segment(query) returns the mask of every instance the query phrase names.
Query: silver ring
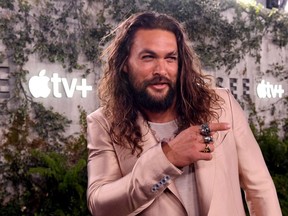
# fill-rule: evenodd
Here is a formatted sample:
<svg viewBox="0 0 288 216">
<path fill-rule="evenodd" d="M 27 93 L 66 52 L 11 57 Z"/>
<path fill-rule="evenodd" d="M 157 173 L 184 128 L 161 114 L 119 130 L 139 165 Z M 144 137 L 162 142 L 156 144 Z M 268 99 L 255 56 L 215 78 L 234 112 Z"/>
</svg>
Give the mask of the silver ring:
<svg viewBox="0 0 288 216">
<path fill-rule="evenodd" d="M 209 136 L 211 132 L 211 131 L 207 123 L 205 123 L 201 125 L 200 134 L 203 136 Z"/>
<path fill-rule="evenodd" d="M 213 137 L 211 136 L 205 136 L 204 139 L 204 143 L 206 144 L 210 144 L 208 143 L 213 142 Z"/>
</svg>

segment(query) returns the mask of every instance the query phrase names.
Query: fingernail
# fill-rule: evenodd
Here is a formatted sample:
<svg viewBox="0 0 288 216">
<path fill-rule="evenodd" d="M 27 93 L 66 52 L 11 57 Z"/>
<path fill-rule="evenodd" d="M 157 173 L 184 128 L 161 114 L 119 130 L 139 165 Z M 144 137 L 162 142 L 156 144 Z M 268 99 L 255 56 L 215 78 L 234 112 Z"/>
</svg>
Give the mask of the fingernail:
<svg viewBox="0 0 288 216">
<path fill-rule="evenodd" d="M 226 123 L 225 125 L 226 129 L 230 129 L 231 127 L 229 123 Z"/>
</svg>

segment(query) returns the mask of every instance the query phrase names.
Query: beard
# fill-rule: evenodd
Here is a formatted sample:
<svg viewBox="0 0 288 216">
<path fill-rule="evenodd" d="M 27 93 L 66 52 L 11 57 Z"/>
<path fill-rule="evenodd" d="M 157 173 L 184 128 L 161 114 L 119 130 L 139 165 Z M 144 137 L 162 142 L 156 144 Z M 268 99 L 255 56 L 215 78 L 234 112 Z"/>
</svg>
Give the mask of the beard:
<svg viewBox="0 0 288 216">
<path fill-rule="evenodd" d="M 176 92 L 176 84 L 171 81 L 165 77 L 163 76 L 157 76 L 150 80 L 147 80 L 139 84 L 136 83 L 135 78 L 130 75 L 129 77 L 130 85 L 130 86 L 132 90 L 132 94 L 137 106 L 153 113 L 163 112 L 168 110 L 173 104 L 175 98 Z M 151 95 L 148 91 L 147 87 L 150 85 L 157 84 L 157 83 L 166 84 L 167 84 L 169 88 L 165 95 L 157 96 Z"/>
</svg>

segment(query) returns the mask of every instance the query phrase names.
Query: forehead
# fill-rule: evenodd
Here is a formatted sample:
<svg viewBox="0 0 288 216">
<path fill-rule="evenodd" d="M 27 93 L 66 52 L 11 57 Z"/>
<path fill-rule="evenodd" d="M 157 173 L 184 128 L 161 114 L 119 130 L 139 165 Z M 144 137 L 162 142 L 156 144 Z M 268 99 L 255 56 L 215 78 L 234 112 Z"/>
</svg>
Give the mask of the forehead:
<svg viewBox="0 0 288 216">
<path fill-rule="evenodd" d="M 131 49 L 150 49 L 154 50 L 161 49 L 161 50 L 166 49 L 172 49 L 177 52 L 177 45 L 176 36 L 172 32 L 164 30 L 158 29 L 146 30 L 148 29 L 139 29 L 135 34 L 132 45 Z"/>
</svg>

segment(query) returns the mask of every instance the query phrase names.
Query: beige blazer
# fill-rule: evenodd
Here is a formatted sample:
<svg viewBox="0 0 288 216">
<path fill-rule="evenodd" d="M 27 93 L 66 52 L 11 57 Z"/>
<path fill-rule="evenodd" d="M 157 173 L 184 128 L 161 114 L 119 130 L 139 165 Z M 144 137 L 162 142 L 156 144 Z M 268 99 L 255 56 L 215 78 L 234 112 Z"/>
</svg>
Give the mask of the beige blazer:
<svg viewBox="0 0 288 216">
<path fill-rule="evenodd" d="M 88 188 L 87 192 L 88 206 L 94 216 L 121 216 L 132 215 L 155 216 L 163 215 L 168 216 L 183 216 L 187 214 L 173 181 L 177 177 L 183 172 L 171 164 L 165 156 L 160 145 L 155 139 L 143 118 L 139 115 L 138 122 L 144 135 L 144 151 L 139 158 L 135 155 L 131 155 L 131 150 L 112 143 L 109 134 L 109 124 L 101 108 L 87 116 L 88 124 Z M 243 111 L 228 90 L 218 89 L 215 91 L 224 99 L 225 103 L 220 113 L 219 122 L 228 122 L 232 125 L 230 131 L 219 132 L 215 142 L 216 147 L 211 161 L 199 161 L 195 163 L 195 173 L 200 207 L 200 216 L 245 216 L 241 194 L 240 185 L 244 189 L 251 216 L 282 216 L 273 182 L 267 169 L 259 147 L 252 134 Z"/>
</svg>

